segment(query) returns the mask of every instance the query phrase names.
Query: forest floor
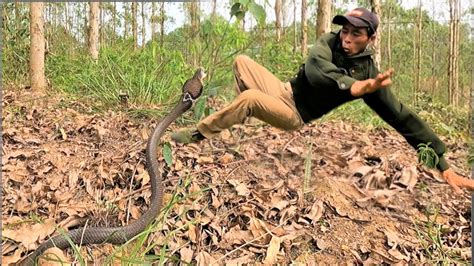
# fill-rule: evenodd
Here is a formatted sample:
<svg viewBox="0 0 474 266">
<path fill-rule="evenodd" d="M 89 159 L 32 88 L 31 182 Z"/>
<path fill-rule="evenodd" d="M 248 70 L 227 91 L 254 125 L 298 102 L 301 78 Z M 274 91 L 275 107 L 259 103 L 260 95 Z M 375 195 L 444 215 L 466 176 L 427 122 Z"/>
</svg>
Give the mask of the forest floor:
<svg viewBox="0 0 474 266">
<path fill-rule="evenodd" d="M 169 131 L 162 140 L 169 141 L 172 149 L 172 166 L 168 167 L 163 156 L 159 157 L 164 170 L 165 202 L 171 208 L 138 250 L 149 255 L 159 255 L 166 249 L 167 261 L 173 264 L 180 262 L 200 265 L 219 264 L 279 263 L 328 264 L 412 264 L 429 263 L 469 264 L 471 258 L 470 193 L 455 194 L 436 172 L 418 165 L 415 151 L 393 130 L 364 128 L 360 125 L 335 121 L 306 125 L 300 131 L 286 132 L 250 119 L 245 125 L 236 126 L 216 138 L 189 145 L 176 144 L 169 140 Z M 149 176 L 145 169 L 145 146 L 148 135 L 158 119 L 134 118 L 121 111 L 94 112 L 86 103 L 69 99 L 63 95 L 39 95 L 27 90 L 7 88 L 3 90 L 2 227 L 2 264 L 14 263 L 62 228 L 70 230 L 82 224 L 95 225 L 124 225 L 138 218 L 147 208 L 150 199 Z M 113 264 L 120 264 L 120 259 L 133 257 L 134 245 L 128 245 L 117 251 L 109 244 L 80 247 L 81 256 L 92 265 L 100 265 L 114 253 Z M 454 169 L 465 176 L 469 173 L 466 163 L 467 143 L 447 141 L 449 152 L 447 156 Z M 61 251 L 53 248 L 51 253 L 69 262 L 75 262 L 74 250 Z M 172 131 L 183 126 L 171 125 Z"/>
</svg>

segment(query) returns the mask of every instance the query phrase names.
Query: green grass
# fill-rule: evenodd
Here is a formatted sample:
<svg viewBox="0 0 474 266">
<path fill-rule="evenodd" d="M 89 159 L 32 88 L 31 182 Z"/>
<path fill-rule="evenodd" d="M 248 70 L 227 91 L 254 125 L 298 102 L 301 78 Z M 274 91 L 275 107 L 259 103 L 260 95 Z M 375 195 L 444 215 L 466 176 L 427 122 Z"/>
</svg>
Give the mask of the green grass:
<svg viewBox="0 0 474 266">
<path fill-rule="evenodd" d="M 470 262 L 464 260 L 446 248 L 444 242 L 445 235 L 449 234 L 449 229 L 440 224 L 436 221 L 439 214 L 439 208 L 435 206 L 428 206 L 425 210 L 426 221 L 415 221 L 414 225 L 418 240 L 423 249 L 423 253 L 428 260 L 428 263 L 435 265 L 453 265 L 470 264 Z"/>
</svg>

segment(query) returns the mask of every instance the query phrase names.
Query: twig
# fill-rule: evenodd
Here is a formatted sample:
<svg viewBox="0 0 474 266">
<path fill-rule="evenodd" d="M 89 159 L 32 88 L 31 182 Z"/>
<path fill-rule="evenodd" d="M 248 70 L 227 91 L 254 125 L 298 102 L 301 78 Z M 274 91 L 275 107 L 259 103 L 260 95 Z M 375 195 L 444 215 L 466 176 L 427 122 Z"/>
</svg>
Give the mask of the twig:
<svg viewBox="0 0 474 266">
<path fill-rule="evenodd" d="M 123 199 L 127 198 L 131 196 L 133 196 L 133 195 L 148 189 L 150 188 L 150 185 L 148 184 L 141 188 L 128 193 L 125 195 L 119 197 L 111 201 L 113 203 L 114 203 Z"/>
<path fill-rule="evenodd" d="M 199 170 L 189 173 L 191 174 L 197 174 L 210 170 L 215 169 L 221 166 L 227 166 L 240 163 L 249 162 L 254 161 L 259 159 L 244 159 L 246 160 L 241 160 L 233 162 L 231 162 L 226 164 L 222 164 L 214 165 L 214 166 Z"/>
</svg>

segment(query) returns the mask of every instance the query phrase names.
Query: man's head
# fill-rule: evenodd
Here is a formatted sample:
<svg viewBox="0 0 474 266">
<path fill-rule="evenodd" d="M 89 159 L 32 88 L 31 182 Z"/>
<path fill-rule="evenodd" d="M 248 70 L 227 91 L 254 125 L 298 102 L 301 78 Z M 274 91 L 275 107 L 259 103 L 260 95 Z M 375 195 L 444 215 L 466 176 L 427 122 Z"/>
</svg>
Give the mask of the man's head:
<svg viewBox="0 0 474 266">
<path fill-rule="evenodd" d="M 338 15 L 333 18 L 332 23 L 344 26 L 344 25 L 348 23 L 358 28 L 367 28 L 368 36 L 370 37 L 375 33 L 379 25 L 379 21 L 376 15 L 370 11 L 363 7 L 359 7 L 352 10 L 348 12 L 344 15 Z"/>
<path fill-rule="evenodd" d="M 379 22 L 377 17 L 375 14 L 364 8 L 357 8 L 348 12 L 344 15 L 338 15 L 333 18 L 332 23 L 343 26 L 340 35 L 342 46 L 345 52 L 349 55 L 354 55 L 363 51 L 371 41 L 375 40 L 375 35 Z"/>
</svg>

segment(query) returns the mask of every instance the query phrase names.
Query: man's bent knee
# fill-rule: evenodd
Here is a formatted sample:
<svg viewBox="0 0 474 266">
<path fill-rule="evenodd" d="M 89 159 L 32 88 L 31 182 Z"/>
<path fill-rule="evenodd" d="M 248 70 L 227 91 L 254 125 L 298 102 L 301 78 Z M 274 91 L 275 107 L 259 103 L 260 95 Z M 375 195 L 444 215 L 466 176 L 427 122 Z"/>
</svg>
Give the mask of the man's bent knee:
<svg viewBox="0 0 474 266">
<path fill-rule="evenodd" d="M 254 103 L 261 97 L 263 93 L 257 90 L 245 90 L 237 96 L 237 100 L 246 102 L 247 103 Z"/>
<path fill-rule="evenodd" d="M 241 55 L 237 55 L 234 60 L 234 67 L 241 64 L 245 64 L 247 62 L 252 61 L 252 59 L 246 55 L 240 54 Z"/>
</svg>

